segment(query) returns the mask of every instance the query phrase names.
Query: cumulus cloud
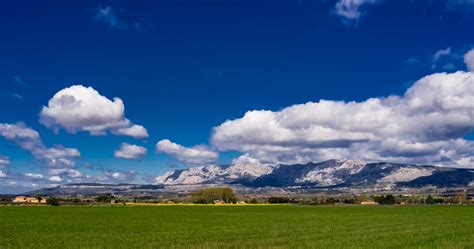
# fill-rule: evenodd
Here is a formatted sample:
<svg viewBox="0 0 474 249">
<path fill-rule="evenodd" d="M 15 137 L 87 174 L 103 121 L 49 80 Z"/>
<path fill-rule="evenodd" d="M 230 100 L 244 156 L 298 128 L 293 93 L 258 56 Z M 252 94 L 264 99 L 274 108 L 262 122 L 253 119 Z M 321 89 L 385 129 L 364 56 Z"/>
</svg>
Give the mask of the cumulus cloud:
<svg viewBox="0 0 474 249">
<path fill-rule="evenodd" d="M 470 71 L 474 71 L 474 49 L 469 50 L 464 56 L 464 62 L 466 65 L 468 70 Z"/>
<path fill-rule="evenodd" d="M 7 176 L 5 172 L 4 174 L 4 172 L 0 170 L 0 178 L 3 178 Z"/>
<path fill-rule="evenodd" d="M 335 5 L 334 9 L 334 13 L 340 17 L 342 18 L 342 19 L 345 24 L 357 23 L 358 21 L 361 17 L 363 13 L 363 8 L 368 5 L 374 4 L 380 1 L 381 0 L 338 0 Z"/>
<path fill-rule="evenodd" d="M 25 124 L 21 123 L 14 124 L 0 123 L 0 136 L 19 145 L 22 149 L 29 151 L 35 158 L 46 166 L 52 168 L 75 168 L 75 158 L 80 157 L 80 152 L 74 148 L 66 148 L 63 146 L 57 146 L 50 148 L 46 147 L 43 143 L 38 132 L 30 128 L 25 126 Z"/>
<path fill-rule="evenodd" d="M 143 147 L 126 143 L 122 143 L 119 149 L 115 151 L 114 155 L 118 158 L 131 159 L 138 159 L 142 158 L 146 155 L 147 151 L 147 149 Z"/>
<path fill-rule="evenodd" d="M 148 137 L 147 130 L 142 126 L 132 124 L 125 116 L 125 108 L 121 99 L 116 97 L 111 100 L 104 96 L 100 95 L 100 93 L 91 87 L 85 87 L 81 85 L 75 85 L 58 91 L 49 101 L 47 106 L 44 105 L 40 113 L 40 122 L 47 127 L 58 131 L 61 127 L 72 134 L 81 131 L 89 132 L 92 135 L 103 135 L 109 132 L 114 134 L 131 136 L 135 138 L 144 138 Z"/>
<path fill-rule="evenodd" d="M 228 121 L 214 128 L 211 140 L 214 147 L 222 151 L 239 151 L 264 163 L 299 163 L 332 159 L 361 159 L 433 164 L 451 166 L 464 166 L 474 158 L 474 142 L 462 139 L 467 134 L 474 131 L 474 73 L 460 71 L 452 74 L 442 73 L 430 75 L 419 80 L 401 96 L 391 96 L 384 98 L 372 98 L 362 102 L 350 102 L 323 100 L 291 106 L 277 112 L 265 110 L 249 111 L 242 118 Z"/>
<path fill-rule="evenodd" d="M 213 151 L 208 148 L 204 146 L 198 146 L 187 148 L 181 145 L 174 143 L 167 139 L 159 141 L 156 145 L 156 151 L 168 154 L 177 159 L 177 160 L 190 165 L 195 165 L 210 164 L 215 162 L 219 155 L 217 152 Z"/>
</svg>

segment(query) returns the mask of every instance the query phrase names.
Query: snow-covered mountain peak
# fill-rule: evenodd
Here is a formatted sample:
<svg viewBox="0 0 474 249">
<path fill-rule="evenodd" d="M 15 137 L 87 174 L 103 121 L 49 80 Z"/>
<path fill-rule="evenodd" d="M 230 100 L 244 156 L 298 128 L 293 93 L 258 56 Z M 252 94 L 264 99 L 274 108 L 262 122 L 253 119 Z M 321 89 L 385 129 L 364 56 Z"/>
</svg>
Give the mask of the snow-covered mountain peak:
<svg viewBox="0 0 474 249">
<path fill-rule="evenodd" d="M 224 165 L 222 166 L 216 165 L 193 167 L 183 170 L 179 170 L 167 172 L 163 175 L 155 178 L 155 184 L 172 185 L 189 185 L 194 184 L 217 183 L 217 184 L 222 183 L 230 182 L 243 179 L 254 179 L 263 175 L 271 173 L 274 168 L 273 166 L 249 164 L 237 163 L 232 165 Z"/>
</svg>

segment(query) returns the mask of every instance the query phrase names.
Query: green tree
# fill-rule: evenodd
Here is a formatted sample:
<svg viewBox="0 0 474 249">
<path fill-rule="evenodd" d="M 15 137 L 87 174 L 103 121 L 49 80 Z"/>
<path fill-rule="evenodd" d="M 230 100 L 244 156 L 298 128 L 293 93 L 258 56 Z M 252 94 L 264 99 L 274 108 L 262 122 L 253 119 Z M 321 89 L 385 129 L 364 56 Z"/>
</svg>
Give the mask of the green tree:
<svg viewBox="0 0 474 249">
<path fill-rule="evenodd" d="M 103 194 L 96 197 L 96 199 L 97 202 L 108 203 L 106 202 L 110 203 L 113 198 L 111 194 Z"/>
<path fill-rule="evenodd" d="M 199 204 L 211 204 L 215 202 L 213 201 L 223 201 L 226 203 L 236 203 L 237 199 L 235 194 L 232 188 L 226 187 L 222 187 L 218 188 L 206 188 L 198 190 L 192 193 L 193 202 Z"/>
<path fill-rule="evenodd" d="M 425 203 L 427 204 L 431 204 L 430 205 L 435 203 L 435 202 L 434 198 L 430 195 L 425 199 Z"/>
<path fill-rule="evenodd" d="M 42 203 L 40 202 L 44 199 L 43 198 L 41 193 L 37 193 L 35 196 L 35 197 L 38 201 L 38 203 Z"/>
<path fill-rule="evenodd" d="M 59 206 L 59 200 L 57 198 L 53 197 L 50 197 L 46 199 L 46 203 L 49 205 L 54 206 Z"/>
</svg>

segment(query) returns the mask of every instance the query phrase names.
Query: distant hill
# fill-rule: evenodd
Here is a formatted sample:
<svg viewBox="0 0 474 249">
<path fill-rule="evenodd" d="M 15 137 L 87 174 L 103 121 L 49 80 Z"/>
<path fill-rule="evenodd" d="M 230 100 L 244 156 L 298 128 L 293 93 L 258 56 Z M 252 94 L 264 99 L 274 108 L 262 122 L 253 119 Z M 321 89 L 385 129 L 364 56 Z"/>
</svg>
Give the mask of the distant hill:
<svg viewBox="0 0 474 249">
<path fill-rule="evenodd" d="M 163 189 L 163 186 L 157 185 L 150 185 L 128 184 L 111 184 L 89 183 L 79 183 L 73 184 L 59 185 L 55 187 L 48 188 L 44 188 L 36 190 L 23 193 L 23 195 L 33 195 L 36 193 L 40 193 L 46 196 L 53 195 L 71 196 L 78 195 L 90 196 L 102 194 L 111 193 L 122 195 L 138 195 L 146 193 L 152 193 Z"/>
</svg>

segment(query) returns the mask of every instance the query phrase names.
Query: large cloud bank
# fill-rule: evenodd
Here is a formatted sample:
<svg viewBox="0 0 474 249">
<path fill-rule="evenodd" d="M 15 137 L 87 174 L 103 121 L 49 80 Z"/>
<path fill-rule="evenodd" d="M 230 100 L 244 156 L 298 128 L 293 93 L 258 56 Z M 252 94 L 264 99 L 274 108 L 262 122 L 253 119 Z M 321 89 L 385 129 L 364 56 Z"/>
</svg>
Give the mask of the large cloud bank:
<svg viewBox="0 0 474 249">
<path fill-rule="evenodd" d="M 204 146 L 197 146 L 190 148 L 185 147 L 181 145 L 174 143 L 167 139 L 158 142 L 155 147 L 157 152 L 165 153 L 186 164 L 193 165 L 211 164 L 215 162 L 219 155 L 217 152 L 213 151 L 208 148 Z"/>
<path fill-rule="evenodd" d="M 125 108 L 121 99 L 116 97 L 111 100 L 104 96 L 100 95 L 100 93 L 91 87 L 85 87 L 81 85 L 75 85 L 58 91 L 49 101 L 47 106 L 43 107 L 40 114 L 40 122 L 49 128 L 57 130 L 62 127 L 68 132 L 73 133 L 80 131 L 88 132 L 92 135 L 102 135 L 108 132 L 118 135 L 124 135 L 136 138 L 144 138 L 148 137 L 148 132 L 143 126 L 132 124 L 130 120 L 125 117 Z"/>
<path fill-rule="evenodd" d="M 290 106 L 280 111 L 255 110 L 247 112 L 242 118 L 228 121 L 214 128 L 211 140 L 213 146 L 222 151 L 232 150 L 241 152 L 264 163 L 299 163 L 332 159 L 359 159 L 417 163 L 426 163 L 449 166 L 474 167 L 474 143 L 463 138 L 474 130 L 474 73 L 460 71 L 452 74 L 442 73 L 430 75 L 419 80 L 401 96 L 391 96 L 384 98 L 372 98 L 362 102 L 346 102 L 325 100 Z"/>
</svg>

